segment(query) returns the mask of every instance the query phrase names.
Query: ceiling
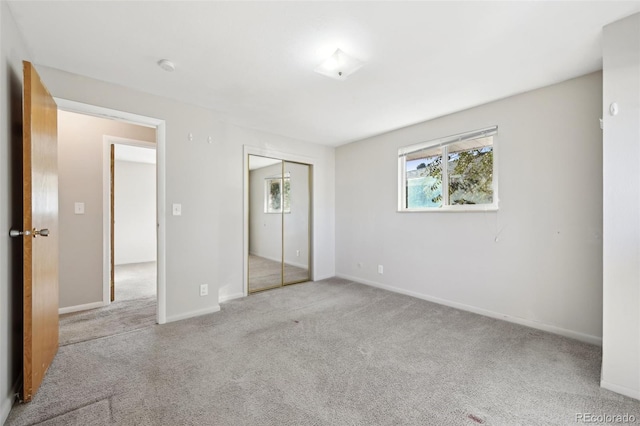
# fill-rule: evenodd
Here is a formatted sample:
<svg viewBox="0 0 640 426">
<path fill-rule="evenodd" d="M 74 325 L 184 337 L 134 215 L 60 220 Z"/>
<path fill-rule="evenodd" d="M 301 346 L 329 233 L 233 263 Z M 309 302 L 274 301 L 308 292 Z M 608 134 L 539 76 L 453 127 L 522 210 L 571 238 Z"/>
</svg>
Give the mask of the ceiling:
<svg viewBox="0 0 640 426">
<path fill-rule="evenodd" d="M 249 170 L 255 170 L 266 167 L 276 164 L 282 163 L 282 160 L 278 159 L 260 156 L 253 155 L 249 155 Z"/>
<path fill-rule="evenodd" d="M 150 1 L 8 1 L 36 63 L 211 109 L 233 124 L 307 141 L 336 146 L 595 71 L 602 68 L 602 26 L 640 11 L 640 1 L 496 2 L 431 2 L 408 1 L 366 2 L 290 1 L 276 2 Z M 312 71 L 338 48 L 366 64 L 344 81 L 333 80 Z M 174 73 L 163 72 L 155 63 L 164 57 L 176 64 Z"/>
<path fill-rule="evenodd" d="M 156 164 L 156 150 L 153 148 L 149 148 L 120 144 L 115 144 L 115 160 L 151 164 Z"/>
</svg>

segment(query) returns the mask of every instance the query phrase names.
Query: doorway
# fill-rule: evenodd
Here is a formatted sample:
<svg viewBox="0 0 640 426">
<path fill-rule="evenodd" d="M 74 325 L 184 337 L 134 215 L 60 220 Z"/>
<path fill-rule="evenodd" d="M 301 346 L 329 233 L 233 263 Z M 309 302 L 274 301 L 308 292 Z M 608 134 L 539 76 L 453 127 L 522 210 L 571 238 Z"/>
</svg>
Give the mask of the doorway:
<svg viewBox="0 0 640 426">
<path fill-rule="evenodd" d="M 110 121 L 137 125 L 152 130 L 155 134 L 151 142 L 155 142 L 156 172 L 155 178 L 156 188 L 155 204 L 153 208 L 156 214 L 156 221 L 152 224 L 157 238 L 155 271 L 156 279 L 156 301 L 153 310 L 153 322 L 161 324 L 166 323 L 166 288 L 165 243 L 166 239 L 165 178 L 165 154 L 166 126 L 163 120 L 61 99 L 56 99 L 60 111 L 72 112 L 89 117 L 106 118 Z M 94 205 L 79 205 L 79 209 L 85 208 L 87 213 L 92 209 L 100 208 L 101 218 L 98 224 L 91 223 L 91 229 L 97 229 L 100 235 L 101 247 L 98 265 L 91 265 L 93 270 L 102 271 L 96 281 L 99 302 L 94 302 L 84 305 L 76 302 L 67 312 L 74 312 L 78 306 L 82 309 L 101 307 L 109 307 L 111 300 L 111 239 L 110 235 L 111 219 L 109 212 L 103 212 L 103 208 L 110 209 L 110 148 L 114 143 L 120 145 L 141 145 L 136 141 L 119 137 L 105 136 L 98 148 L 100 152 L 98 163 L 88 162 L 80 167 L 89 168 L 98 173 L 99 188 L 95 191 L 101 199 Z M 66 200 L 73 210 L 77 200 Z M 73 231 L 81 238 L 87 237 L 73 227 Z M 96 300 L 96 296 L 92 293 L 85 298 Z M 60 308 L 60 314 L 65 313 L 65 308 Z M 116 288 L 115 298 L 119 297 Z M 83 156 L 78 151 L 77 156 Z"/>
<path fill-rule="evenodd" d="M 277 158 L 250 154 L 248 158 L 248 237 L 247 292 L 253 293 L 292 284 L 305 282 L 311 280 L 311 165 Z"/>
<path fill-rule="evenodd" d="M 156 296 L 157 247 L 156 224 L 156 156 L 155 143 L 105 136 L 104 141 L 109 152 L 109 206 L 107 210 L 110 217 L 109 229 L 110 249 L 110 263 L 109 298 L 111 302 L 119 302 L 147 304 L 154 303 Z"/>
<path fill-rule="evenodd" d="M 156 177 L 155 152 L 156 128 L 105 118 L 61 110 L 58 115 L 58 140 L 60 212 L 60 303 L 60 342 L 61 346 L 147 327 L 156 323 Z M 111 294 L 105 299 L 103 276 L 109 276 Z M 104 222 L 108 222 L 110 235 L 100 230 Z M 106 251 L 110 263 L 102 263 Z M 110 182 L 105 189 L 104 174 Z"/>
</svg>

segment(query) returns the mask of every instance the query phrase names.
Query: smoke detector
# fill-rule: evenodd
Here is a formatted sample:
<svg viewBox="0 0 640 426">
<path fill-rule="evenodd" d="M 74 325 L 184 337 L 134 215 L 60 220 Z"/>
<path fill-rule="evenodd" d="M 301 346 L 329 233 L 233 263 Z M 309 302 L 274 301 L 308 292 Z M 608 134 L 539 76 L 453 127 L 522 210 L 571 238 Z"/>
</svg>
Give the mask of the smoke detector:
<svg viewBox="0 0 640 426">
<path fill-rule="evenodd" d="M 157 62 L 157 63 L 159 67 L 168 72 L 173 72 L 175 69 L 175 64 L 171 61 L 167 59 L 162 59 Z"/>
</svg>

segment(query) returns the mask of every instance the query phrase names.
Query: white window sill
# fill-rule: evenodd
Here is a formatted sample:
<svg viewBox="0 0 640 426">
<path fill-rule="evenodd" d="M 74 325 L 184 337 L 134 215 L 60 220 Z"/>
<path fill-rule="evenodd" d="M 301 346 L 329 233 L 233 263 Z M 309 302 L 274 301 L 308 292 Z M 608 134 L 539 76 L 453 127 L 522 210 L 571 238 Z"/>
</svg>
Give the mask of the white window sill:
<svg viewBox="0 0 640 426">
<path fill-rule="evenodd" d="M 484 205 L 480 206 L 467 205 L 463 206 L 447 206 L 430 208 L 416 209 L 398 209 L 397 212 L 400 213 L 454 213 L 483 212 L 495 212 L 499 210 L 497 205 Z"/>
</svg>

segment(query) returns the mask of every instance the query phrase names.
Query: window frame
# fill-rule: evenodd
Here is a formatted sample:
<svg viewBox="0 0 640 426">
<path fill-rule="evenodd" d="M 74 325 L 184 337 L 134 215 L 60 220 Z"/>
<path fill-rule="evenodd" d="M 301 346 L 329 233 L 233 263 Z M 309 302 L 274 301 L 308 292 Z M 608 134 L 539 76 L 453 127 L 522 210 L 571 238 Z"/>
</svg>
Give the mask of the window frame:
<svg viewBox="0 0 640 426">
<path fill-rule="evenodd" d="M 498 191 L 498 126 L 497 125 L 462 133 L 398 148 L 398 200 L 397 211 L 401 213 L 408 212 L 472 212 L 497 211 L 499 202 Z M 414 152 L 436 147 L 440 147 L 443 160 L 448 158 L 448 146 L 457 142 L 476 139 L 489 136 L 493 137 L 492 142 L 493 163 L 492 168 L 492 194 L 493 202 L 489 204 L 471 204 L 449 205 L 449 185 L 447 161 L 442 161 L 442 180 L 443 184 L 442 199 L 442 206 L 436 207 L 430 207 L 410 208 L 405 205 L 407 193 L 406 162 L 406 156 Z"/>
<path fill-rule="evenodd" d="M 271 176 L 265 177 L 264 190 L 264 214 L 291 214 L 290 195 L 290 188 L 289 191 L 289 204 L 288 208 L 285 208 L 285 202 L 284 204 L 285 196 L 285 182 L 288 181 L 290 185 L 290 172 L 285 172 L 287 173 Z M 271 187 L 270 183 L 274 181 L 278 181 L 280 189 L 280 200 L 281 206 L 280 210 L 270 210 L 270 193 Z"/>
</svg>

